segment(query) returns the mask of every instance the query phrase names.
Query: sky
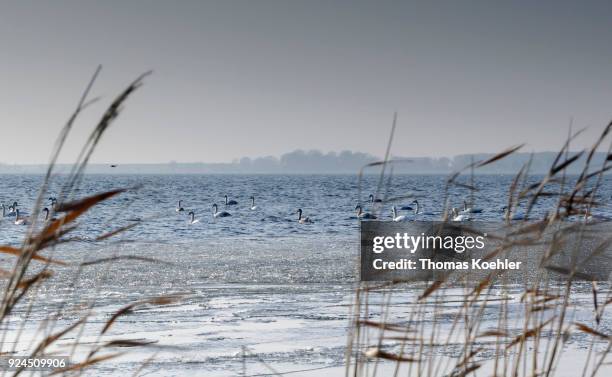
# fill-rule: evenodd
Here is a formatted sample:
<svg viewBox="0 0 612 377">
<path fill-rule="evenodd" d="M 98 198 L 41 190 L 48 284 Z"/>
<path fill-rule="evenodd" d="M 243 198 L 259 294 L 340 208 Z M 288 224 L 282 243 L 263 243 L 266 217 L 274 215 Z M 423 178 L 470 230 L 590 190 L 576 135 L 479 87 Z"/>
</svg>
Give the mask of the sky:
<svg viewBox="0 0 612 377">
<path fill-rule="evenodd" d="M 350 150 L 383 156 L 394 111 L 399 113 L 392 153 L 404 156 L 450 156 L 466 153 L 494 152 L 515 144 L 527 142 L 526 151 L 557 150 L 566 136 L 571 117 L 574 129 L 589 127 L 572 149 L 589 145 L 612 117 L 612 2 L 518 1 L 440 1 L 422 2 L 400 1 L 53 1 L 0 1 L 0 124 L 3 142 L 0 151 L 0 163 L 47 163 L 56 137 L 98 64 L 104 67 L 91 95 L 102 98 L 79 119 L 60 160 L 72 162 L 89 132 L 112 98 L 138 74 L 151 69 L 155 72 L 128 102 L 123 112 L 101 143 L 92 161 L 114 163 L 223 162 L 242 157 L 275 156 L 297 149 L 318 149 L 324 152 Z"/>
</svg>

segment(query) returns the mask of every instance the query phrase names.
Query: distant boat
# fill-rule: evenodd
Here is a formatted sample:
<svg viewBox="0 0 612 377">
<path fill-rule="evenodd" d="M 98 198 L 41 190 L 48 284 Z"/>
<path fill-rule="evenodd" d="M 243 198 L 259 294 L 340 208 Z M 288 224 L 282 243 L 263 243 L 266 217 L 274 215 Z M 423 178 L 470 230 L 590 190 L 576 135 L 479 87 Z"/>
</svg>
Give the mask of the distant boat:
<svg viewBox="0 0 612 377">
<path fill-rule="evenodd" d="M 115 164 L 111 164 L 110 166 L 111 168 L 115 168 L 118 166 Z"/>
</svg>

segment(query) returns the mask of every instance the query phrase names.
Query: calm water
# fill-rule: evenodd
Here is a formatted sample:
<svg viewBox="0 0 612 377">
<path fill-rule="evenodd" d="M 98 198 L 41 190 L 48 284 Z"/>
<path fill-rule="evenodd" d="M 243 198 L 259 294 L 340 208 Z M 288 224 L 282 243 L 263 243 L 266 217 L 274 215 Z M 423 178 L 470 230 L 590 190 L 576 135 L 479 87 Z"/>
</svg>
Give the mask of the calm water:
<svg viewBox="0 0 612 377">
<path fill-rule="evenodd" d="M 241 176 L 124 176 L 91 175 L 85 177 L 79 195 L 84 196 L 115 188 L 142 186 L 140 188 L 103 203 L 97 207 L 80 223 L 79 236 L 91 237 L 127 223 L 132 219 L 147 219 L 143 224 L 127 234 L 130 239 L 151 242 L 188 242 L 204 240 L 243 237 L 265 241 L 273 237 L 356 235 L 358 228 L 354 208 L 360 200 L 366 211 L 373 211 L 367 196 L 376 192 L 378 177 L 368 176 L 363 180 L 361 198 L 358 197 L 358 179 L 353 176 L 283 176 L 263 175 Z M 445 176 L 394 176 L 389 185 L 387 198 L 406 197 L 375 210 L 383 218 L 390 219 L 390 205 L 409 205 L 414 198 L 420 202 L 422 211 L 432 215 L 420 215 L 418 219 L 431 220 L 440 218 L 443 207 Z M 481 191 L 474 193 L 476 207 L 484 209 L 477 219 L 498 221 L 503 217 L 501 210 L 507 200 L 507 193 L 512 176 L 476 176 L 475 183 Z M 8 205 L 17 200 L 22 211 L 29 211 L 35 200 L 42 176 L 2 175 L 0 179 L 0 202 Z M 2 224 L 0 231 L 0 243 L 19 243 L 25 228 Z M 449 193 L 450 206 L 461 208 L 464 199 L 470 199 L 469 190 L 455 186 Z M 305 215 L 314 220 L 314 224 L 307 226 L 297 224 L 295 211 L 299 208 L 303 209 Z M 212 216 L 212 203 L 233 214 L 228 218 L 214 220 Z M 608 199 L 612 193 L 609 176 L 600 191 L 602 197 Z M 534 217 L 540 216 L 551 206 L 544 201 L 533 212 Z M 188 225 L 188 211 L 194 211 L 200 223 Z M 238 201 L 238 205 L 225 207 L 223 203 L 226 194 L 232 199 Z M 256 196 L 257 211 L 250 211 L 250 195 Z M 175 208 L 179 199 L 183 200 L 184 213 L 176 214 Z M 56 186 L 50 189 L 48 196 L 57 196 Z M 609 207 L 603 207 L 598 212 L 609 215 Z"/>
<path fill-rule="evenodd" d="M 360 197 L 357 177 L 351 176 L 125 176 L 90 175 L 84 178 L 79 197 L 119 187 L 141 187 L 102 204 L 83 217 L 75 234 L 84 240 L 59 246 L 51 255 L 73 264 L 110 256 L 136 255 L 154 258 L 168 263 L 125 261 L 86 268 L 77 275 L 75 267 L 55 268 L 56 274 L 40 293 L 46 300 L 37 301 L 31 314 L 21 307 L 7 329 L 13 335 L 27 316 L 25 333 L 33 336 L 39 321 L 58 310 L 68 300 L 56 328 L 66 326 L 79 317 L 76 308 L 94 307 L 93 321 L 82 336 L 92 341 L 112 312 L 132 301 L 159 294 L 182 293 L 186 297 L 180 304 L 159 308 L 145 308 L 119 320 L 108 335 L 123 338 L 141 338 L 176 347 L 134 352 L 110 365 L 134 370 L 153 352 L 158 352 L 154 362 L 147 367 L 147 373 L 159 375 L 234 375 L 246 367 L 247 375 L 266 372 L 261 359 L 281 370 L 340 367 L 343 362 L 350 305 L 357 272 L 359 225 L 353 209 L 360 200 L 366 211 L 376 210 L 367 200 L 368 194 L 376 192 L 378 177 L 365 177 Z M 423 211 L 433 213 L 419 217 L 425 220 L 437 220 L 441 216 L 445 176 L 395 176 L 389 184 L 388 197 L 406 197 L 393 203 L 399 206 L 418 200 Z M 484 209 L 477 219 L 500 221 L 512 176 L 476 176 L 475 184 L 482 190 L 474 194 L 476 207 Z M 20 209 L 30 213 L 42 176 L 0 175 L 0 201 L 7 204 L 17 201 Z M 0 224 L 0 243 L 18 245 L 26 229 L 4 219 Z M 102 243 L 90 243 L 89 239 L 129 223 L 134 219 L 142 219 L 138 226 L 116 238 Z M 471 196 L 467 189 L 455 187 L 449 192 L 451 206 L 458 207 Z M 229 218 L 212 219 L 212 203 L 233 214 Z M 295 211 L 299 208 L 315 222 L 311 225 L 297 224 Z M 600 192 L 602 198 L 610 198 L 612 187 L 607 177 Z M 542 202 L 533 212 L 534 217 L 543 216 L 550 203 Z M 0 256 L 0 268 L 10 269 L 11 257 Z M 390 204 L 377 212 L 383 218 L 390 219 Z M 199 223 L 189 225 L 187 213 L 194 210 Z M 226 194 L 239 205 L 226 207 L 222 204 Z M 179 199 L 183 200 L 184 213 L 178 213 L 174 210 Z M 610 206 L 597 209 L 598 214 L 612 215 Z M 257 210 L 250 210 L 250 195 L 255 195 Z M 99 368 L 95 374 L 115 374 L 111 369 Z M 247 347 L 253 356 L 242 358 L 242 347 Z M 57 185 L 46 196 L 57 196 Z M 14 345 L 17 351 L 26 349 L 25 344 Z M 414 299 L 409 293 L 402 300 Z M 588 310 L 575 316 L 589 315 Z M 497 313 L 492 309 L 491 320 Z"/>
</svg>

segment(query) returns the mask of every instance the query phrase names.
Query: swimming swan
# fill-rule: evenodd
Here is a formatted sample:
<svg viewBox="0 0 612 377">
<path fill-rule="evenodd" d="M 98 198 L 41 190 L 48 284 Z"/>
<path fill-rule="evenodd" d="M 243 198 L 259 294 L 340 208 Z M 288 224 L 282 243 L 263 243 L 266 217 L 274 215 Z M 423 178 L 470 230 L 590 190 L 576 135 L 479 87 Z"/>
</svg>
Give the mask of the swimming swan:
<svg viewBox="0 0 612 377">
<path fill-rule="evenodd" d="M 467 203 L 464 199 L 463 203 L 464 205 L 464 209 L 459 212 L 464 214 L 475 213 L 482 213 L 483 211 L 483 210 L 479 208 L 474 208 L 470 207 L 469 208 Z"/>
<path fill-rule="evenodd" d="M 252 210 L 256 210 L 257 208 L 257 206 L 255 204 L 255 200 L 254 196 L 251 196 L 250 198 L 252 202 L 252 204 L 250 208 Z"/>
<path fill-rule="evenodd" d="M 452 213 L 451 220 L 455 222 L 469 221 L 472 219 L 466 214 L 459 214 L 457 208 L 452 208 Z"/>
<path fill-rule="evenodd" d="M 415 204 L 414 213 L 415 217 L 417 215 L 434 216 L 435 214 L 431 212 L 423 212 L 421 211 L 422 209 L 418 201 L 419 200 L 414 200 L 411 204 Z"/>
<path fill-rule="evenodd" d="M 371 194 L 370 193 L 369 198 L 370 203 L 380 203 L 383 201 L 380 199 L 379 198 L 375 199 L 373 194 Z"/>
<path fill-rule="evenodd" d="M 176 212 L 183 212 L 184 210 L 184 209 L 181 204 L 182 204 L 182 200 L 179 200 L 176 208 Z"/>
<path fill-rule="evenodd" d="M 238 203 L 237 201 L 233 200 L 228 201 L 228 196 L 226 195 L 224 196 L 225 200 L 225 204 L 226 206 L 231 205 L 237 205 Z"/>
<path fill-rule="evenodd" d="M 502 209 L 503 214 L 504 212 L 503 218 L 504 220 L 517 221 L 524 220 L 526 219 L 524 214 L 516 214 L 510 213 L 507 206 L 504 206 Z"/>
<path fill-rule="evenodd" d="M 57 219 L 56 217 L 49 217 L 50 215 L 50 211 L 46 206 L 43 210 L 44 213 L 45 211 L 45 216 L 44 221 L 54 220 L 58 220 Z"/>
<path fill-rule="evenodd" d="M 197 219 L 195 219 L 195 215 L 193 211 L 191 211 L 187 214 L 192 217 L 191 218 L 189 221 L 190 224 L 194 224 L 199 222 L 199 220 Z"/>
<path fill-rule="evenodd" d="M 213 216 L 214 218 L 221 217 L 227 217 L 232 215 L 226 211 L 218 212 L 218 208 L 217 204 L 213 204 Z"/>
<path fill-rule="evenodd" d="M 393 206 L 392 209 L 392 217 L 394 222 L 398 222 L 409 221 L 410 219 L 408 216 L 404 215 L 397 215 L 397 210 L 395 206 Z"/>
<path fill-rule="evenodd" d="M 364 212 L 362 211 L 362 207 L 359 205 L 358 204 L 355 208 L 355 209 L 357 212 L 357 217 L 361 219 L 376 219 L 378 218 L 374 215 L 370 213 Z"/>
<path fill-rule="evenodd" d="M 8 217 L 12 217 L 16 216 L 16 210 L 18 205 L 17 202 L 13 202 L 13 204 L 8 207 L 9 211 L 8 215 L 7 213 L 6 216 Z"/>
<path fill-rule="evenodd" d="M 19 209 L 16 209 L 16 216 L 14 224 L 17 225 L 28 225 L 29 223 L 29 218 L 27 217 L 20 217 Z"/>
<path fill-rule="evenodd" d="M 314 222 L 308 218 L 310 217 L 302 217 L 302 209 L 298 209 L 296 213 L 298 214 L 298 222 L 301 224 L 311 224 Z"/>
</svg>

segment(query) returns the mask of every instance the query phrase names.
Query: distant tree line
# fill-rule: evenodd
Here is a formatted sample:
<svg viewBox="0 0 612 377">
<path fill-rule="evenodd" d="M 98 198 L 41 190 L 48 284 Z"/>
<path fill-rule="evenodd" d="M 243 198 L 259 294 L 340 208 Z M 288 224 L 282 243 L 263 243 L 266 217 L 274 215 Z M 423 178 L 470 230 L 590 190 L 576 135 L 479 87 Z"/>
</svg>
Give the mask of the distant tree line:
<svg viewBox="0 0 612 377">
<path fill-rule="evenodd" d="M 381 159 L 366 153 L 348 151 L 323 153 L 317 150 L 296 150 L 277 157 L 269 156 L 254 158 L 244 157 L 228 163 L 205 163 L 201 162 L 187 163 L 173 162 L 162 164 L 119 164 L 112 168 L 107 164 L 91 164 L 88 168 L 88 173 L 163 174 L 316 174 L 356 174 L 362 167 Z M 473 161 L 485 160 L 494 154 L 466 154 L 453 157 L 442 157 L 438 158 L 393 156 L 393 172 L 399 174 L 446 174 L 462 169 Z M 532 155 L 528 153 L 517 153 L 475 171 L 478 174 L 514 174 L 531 159 L 530 171 L 535 174 L 545 174 L 556 156 L 556 152 L 539 152 Z M 14 165 L 0 164 L 0 173 L 41 173 L 45 171 L 45 165 Z M 597 152 L 591 164 L 594 168 L 601 167 L 606 157 L 605 153 Z M 568 173 L 579 173 L 584 161 L 584 155 L 569 168 Z M 376 167 L 364 171 L 374 173 L 378 172 Z M 68 170 L 70 166 L 60 165 L 60 169 Z M 569 156 L 574 156 L 574 151 Z"/>
</svg>

